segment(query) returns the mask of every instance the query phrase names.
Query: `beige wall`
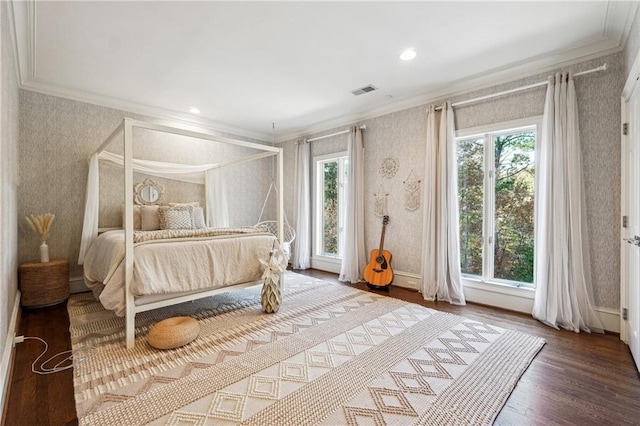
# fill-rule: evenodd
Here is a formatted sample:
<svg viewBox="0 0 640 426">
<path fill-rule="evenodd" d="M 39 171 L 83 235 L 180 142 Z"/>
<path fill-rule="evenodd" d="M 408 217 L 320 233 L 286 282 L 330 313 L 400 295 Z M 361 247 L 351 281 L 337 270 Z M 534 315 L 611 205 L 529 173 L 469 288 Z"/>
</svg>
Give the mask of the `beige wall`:
<svg viewBox="0 0 640 426">
<path fill-rule="evenodd" d="M 11 37 L 7 11 L 7 2 L 2 1 L 0 7 L 0 112 L 0 248 L 0 342 L 2 342 L 0 354 L 1 360 L 0 369 L 9 368 L 5 364 L 8 360 L 8 352 L 11 347 L 9 343 L 13 336 L 8 336 L 8 331 L 17 290 L 17 199 L 18 171 L 17 155 L 18 143 L 18 85 Z M 0 396 L 3 392 L 4 381 L 7 377 L 8 370 L 2 370 L 0 374 Z"/>
<path fill-rule="evenodd" d="M 625 76 L 623 55 L 620 53 L 573 65 L 570 69 L 577 72 L 595 67 L 607 61 L 608 71 L 576 78 L 588 214 L 588 224 L 592 242 L 591 257 L 595 300 L 598 307 L 619 308 L 619 232 L 618 225 L 620 198 L 620 96 Z M 378 246 L 380 234 L 380 219 L 373 215 L 374 200 L 373 195 L 381 185 L 389 194 L 389 209 L 390 221 L 385 238 L 385 248 L 393 252 L 393 270 L 420 275 L 423 208 L 413 211 L 403 209 L 404 193 L 403 182 L 412 170 L 419 178 L 424 179 L 426 123 L 425 105 L 360 122 L 365 125 L 364 138 L 366 163 L 365 167 L 366 245 L 367 251 Z M 456 130 L 543 114 L 545 91 L 543 87 L 483 102 L 456 108 Z M 550 72 L 450 99 L 454 102 L 546 80 Z M 347 134 L 312 143 L 312 155 L 345 150 Z M 395 178 L 382 177 L 377 171 L 382 159 L 393 155 L 399 159 L 400 169 Z M 294 141 L 284 142 L 286 182 L 293 182 Z M 285 199 L 288 213 L 292 211 L 292 184 Z M 339 127 L 326 133 L 344 129 Z"/>
<path fill-rule="evenodd" d="M 19 262 L 38 259 L 38 240 L 22 218 L 27 214 L 50 212 L 56 215 L 48 245 L 51 257 L 61 257 L 70 259 L 72 277 L 82 275 L 82 269 L 77 263 L 82 228 L 89 157 L 120 123 L 123 117 L 146 119 L 135 114 L 28 91 L 20 90 L 20 163 L 21 183 L 18 196 L 19 227 Z M 168 135 L 162 136 L 154 132 L 141 132 L 134 147 L 134 156 L 150 160 L 172 161 L 193 164 L 224 162 L 249 151 L 248 149 Z M 230 167 L 225 173 L 228 186 L 231 226 L 256 224 L 271 174 L 271 159 L 263 159 L 254 162 Z M 118 171 L 112 169 L 106 172 L 101 180 L 101 226 L 120 226 L 123 180 Z M 166 186 L 166 202 L 203 201 L 204 191 L 200 185 L 175 183 L 162 179 L 156 179 Z M 121 138 L 109 150 L 121 153 Z M 163 120 L 145 118 L 149 121 L 172 124 Z M 143 176 L 135 175 L 134 182 L 143 180 Z"/>
</svg>

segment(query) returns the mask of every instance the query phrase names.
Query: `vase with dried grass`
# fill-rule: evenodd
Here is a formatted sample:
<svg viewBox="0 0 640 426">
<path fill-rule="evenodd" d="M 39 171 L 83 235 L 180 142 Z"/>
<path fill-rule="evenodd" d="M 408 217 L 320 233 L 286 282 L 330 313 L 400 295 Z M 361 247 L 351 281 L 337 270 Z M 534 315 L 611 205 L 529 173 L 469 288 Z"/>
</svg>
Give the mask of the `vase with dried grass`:
<svg viewBox="0 0 640 426">
<path fill-rule="evenodd" d="M 51 229 L 51 226 L 55 218 L 55 214 L 47 213 L 46 214 L 30 215 L 25 217 L 32 230 L 39 235 L 41 243 L 40 246 L 40 261 L 43 263 L 50 262 L 47 241 L 49 237 Z"/>
</svg>

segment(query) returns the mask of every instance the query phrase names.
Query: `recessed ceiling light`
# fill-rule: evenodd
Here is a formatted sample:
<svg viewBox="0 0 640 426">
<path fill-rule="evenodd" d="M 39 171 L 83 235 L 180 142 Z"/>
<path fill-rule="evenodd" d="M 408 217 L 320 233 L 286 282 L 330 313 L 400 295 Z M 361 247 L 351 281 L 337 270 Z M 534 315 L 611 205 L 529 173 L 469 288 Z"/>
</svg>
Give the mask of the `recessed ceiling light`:
<svg viewBox="0 0 640 426">
<path fill-rule="evenodd" d="M 190 113 L 196 114 L 200 114 L 201 111 L 198 108 L 194 107 L 190 107 L 189 110 Z"/>
<path fill-rule="evenodd" d="M 408 61 L 413 59 L 415 58 L 417 54 L 414 48 L 408 48 L 403 51 L 400 55 L 400 59 L 404 61 Z"/>
</svg>

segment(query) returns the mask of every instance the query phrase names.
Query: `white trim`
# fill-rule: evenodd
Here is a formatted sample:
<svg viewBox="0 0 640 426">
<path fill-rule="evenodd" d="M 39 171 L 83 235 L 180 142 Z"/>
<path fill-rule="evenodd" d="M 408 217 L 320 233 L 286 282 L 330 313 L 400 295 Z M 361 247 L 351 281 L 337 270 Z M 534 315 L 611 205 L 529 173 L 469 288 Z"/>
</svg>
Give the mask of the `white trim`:
<svg viewBox="0 0 640 426">
<path fill-rule="evenodd" d="M 621 198 L 620 213 L 621 217 L 627 215 L 627 181 L 625 177 L 627 174 L 627 166 L 626 155 L 628 143 L 628 136 L 621 131 L 621 169 L 620 173 L 621 179 Z M 625 308 L 628 308 L 628 303 L 627 254 L 628 248 L 626 244 L 620 243 L 619 251 L 620 253 L 620 311 Z M 625 92 L 630 80 L 634 80 L 627 97 L 624 91 L 621 97 L 621 128 L 623 123 L 628 123 L 629 119 L 628 101 L 635 86 L 635 80 L 630 76 L 637 75 L 632 72 L 628 77 L 625 86 Z M 628 344 L 629 337 L 628 334 L 627 321 L 623 319 L 623 315 L 619 315 L 619 321 L 620 339 L 624 342 Z M 621 239 L 625 234 L 625 229 L 622 225 L 622 220 L 620 220 L 620 233 Z M 639 55 L 636 59 L 633 66 L 635 68 L 640 67 Z"/>
<path fill-rule="evenodd" d="M 529 117 L 497 123 L 490 124 L 457 130 L 455 135 L 456 139 L 461 138 L 465 138 L 470 136 L 483 135 L 487 133 L 499 132 L 510 132 L 528 127 L 541 125 L 543 115 Z"/>
<path fill-rule="evenodd" d="M 394 286 L 406 288 L 421 291 L 421 275 L 417 274 L 394 270 L 394 278 L 392 284 Z"/>
<path fill-rule="evenodd" d="M 550 54 L 544 54 L 479 74 L 474 77 L 453 82 L 446 88 L 422 94 L 358 114 L 345 115 L 281 134 L 276 142 L 280 143 L 306 135 L 320 132 L 414 107 L 447 97 L 451 97 L 494 86 L 564 67 L 621 51 L 628 36 L 637 6 L 634 2 L 613 2 L 607 2 L 607 10 L 602 32 L 603 36 L 589 45 L 571 48 Z M 35 80 L 35 24 L 35 0 L 18 1 L 13 0 L 10 15 L 17 41 L 14 49 L 18 66 L 20 88 L 69 99 L 160 118 L 166 118 L 209 126 L 219 131 L 262 140 L 270 140 L 273 135 L 268 132 L 255 132 L 224 125 L 215 121 L 201 117 L 194 117 L 178 111 L 125 101 L 93 93 L 88 93 Z M 613 15 L 627 14 L 625 26 L 621 32 L 611 33 L 610 26 Z M 611 36 L 608 40 L 604 35 Z"/>
<path fill-rule="evenodd" d="M 570 67 L 590 60 L 617 53 L 623 50 L 621 46 L 613 46 L 608 42 L 600 42 L 600 44 L 609 45 L 602 50 L 585 51 L 584 55 L 576 55 L 571 59 L 560 62 L 555 60 L 563 54 L 546 56 L 509 67 L 496 69 L 466 80 L 459 80 L 450 84 L 446 88 L 401 100 L 361 113 L 349 115 L 344 115 L 339 118 L 331 119 L 323 121 L 279 135 L 275 143 L 279 144 L 294 139 L 315 134 L 356 123 L 412 108 L 429 104 L 439 100 L 452 98 L 467 95 L 482 90 L 495 87 L 540 74 Z"/>
<path fill-rule="evenodd" d="M 537 140 L 541 132 L 542 116 L 534 116 L 505 122 L 495 123 L 460 130 L 455 132 L 455 140 L 457 145 L 461 140 L 473 139 L 483 139 L 483 187 L 482 260 L 482 282 L 501 283 L 498 279 L 494 277 L 494 244 L 493 237 L 496 229 L 495 182 L 495 138 L 502 135 L 534 130 Z M 471 281 L 467 276 L 466 280 L 470 282 L 478 282 L 471 277 Z M 537 192 L 534 187 L 534 197 L 537 197 Z M 512 287 L 509 283 L 506 287 Z"/>
<path fill-rule="evenodd" d="M 13 341 L 16 335 L 18 329 L 17 324 L 18 313 L 20 312 L 20 303 L 21 295 L 20 291 L 17 291 L 13 306 L 12 312 L 9 325 L 7 332 L 7 340 L 5 343 L 0 364 L 0 411 L 2 411 L 0 418 L 4 418 L 4 405 L 6 396 L 10 385 L 9 380 L 13 359 L 15 343 Z"/>
<path fill-rule="evenodd" d="M 619 310 L 603 307 L 595 307 L 594 309 L 599 313 L 603 326 L 606 331 L 620 333 L 621 331 L 620 327 L 621 321 L 622 316 Z"/>
<path fill-rule="evenodd" d="M 628 123 L 629 119 L 628 102 L 637 86 L 637 82 L 640 77 L 640 51 L 637 52 L 632 66 L 626 78 L 625 84 L 621 96 L 621 127 L 622 129 L 622 123 Z M 627 172 L 627 162 L 625 157 L 628 141 L 628 136 L 623 133 L 621 128 L 621 184 L 620 227 L 620 236 L 625 235 L 625 231 L 622 225 L 621 217 L 626 215 L 628 209 L 626 197 L 627 187 L 627 183 L 625 179 Z M 629 305 L 629 296 L 627 274 L 627 245 L 620 243 L 620 312 Z M 629 339 L 628 332 L 627 321 L 623 319 L 621 314 L 619 314 L 619 321 L 620 339 L 627 344 Z"/>
<path fill-rule="evenodd" d="M 625 47 L 627 39 L 637 11 L 638 2 L 630 2 L 630 4 L 622 5 L 620 4 L 624 2 L 614 1 L 608 1 L 606 15 L 603 25 L 602 37 L 610 37 L 618 40 L 618 46 Z M 618 32 L 614 33 L 611 31 L 613 22 L 615 21 L 614 15 L 621 15 L 625 17 L 625 26 Z"/>
<path fill-rule="evenodd" d="M 312 263 L 311 267 L 314 268 L 313 263 L 313 258 L 317 259 L 318 264 L 323 265 L 326 259 L 332 259 L 331 257 L 318 254 L 319 243 L 319 239 L 322 234 L 322 226 L 321 213 L 319 210 L 319 204 L 323 199 L 323 189 L 319 185 L 319 180 L 321 171 L 318 167 L 318 163 L 328 160 L 337 160 L 348 157 L 348 151 L 342 151 L 340 152 L 332 153 L 315 156 L 312 159 L 312 171 L 313 175 L 312 186 L 312 242 L 312 249 L 311 253 L 312 259 Z M 341 259 L 336 259 L 337 262 L 341 264 Z M 340 273 L 339 266 L 337 273 Z M 328 269 L 319 268 L 322 270 L 328 270 Z M 338 176 L 339 181 L 342 176 Z M 329 270 L 333 272 L 333 267 Z M 341 192 L 343 191 L 339 191 L 339 197 Z M 330 261 L 328 263 L 335 263 Z"/>
<path fill-rule="evenodd" d="M 533 309 L 533 305 L 535 290 L 527 287 L 515 287 L 507 285 L 494 283 L 488 283 L 462 278 L 465 297 L 467 301 L 514 311 L 531 314 Z"/>
<path fill-rule="evenodd" d="M 341 259 L 325 257 L 321 256 L 311 256 L 311 268 L 333 273 L 338 274 L 340 273 L 341 265 Z"/>
<path fill-rule="evenodd" d="M 30 79 L 20 84 L 21 89 L 90 104 L 124 111 L 161 119 L 183 122 L 189 125 L 197 125 L 206 130 L 222 133 L 232 134 L 236 136 L 244 137 L 266 142 L 270 141 L 273 135 L 266 132 L 256 132 L 224 124 L 215 120 L 165 108 L 156 107 L 149 105 L 117 99 L 102 95 L 65 88 L 42 82 L 34 79 Z"/>
<path fill-rule="evenodd" d="M 70 293 L 80 293 L 90 291 L 90 290 L 86 285 L 82 276 L 78 276 L 74 277 L 70 277 L 69 283 Z"/>
<path fill-rule="evenodd" d="M 504 309 L 528 314 L 532 313 L 535 291 L 532 287 L 514 287 L 507 285 L 492 283 L 486 283 L 463 278 L 463 284 L 466 301 Z M 621 316 L 619 311 L 615 309 L 603 307 L 595 307 L 606 331 L 620 333 L 620 320 Z"/>
</svg>

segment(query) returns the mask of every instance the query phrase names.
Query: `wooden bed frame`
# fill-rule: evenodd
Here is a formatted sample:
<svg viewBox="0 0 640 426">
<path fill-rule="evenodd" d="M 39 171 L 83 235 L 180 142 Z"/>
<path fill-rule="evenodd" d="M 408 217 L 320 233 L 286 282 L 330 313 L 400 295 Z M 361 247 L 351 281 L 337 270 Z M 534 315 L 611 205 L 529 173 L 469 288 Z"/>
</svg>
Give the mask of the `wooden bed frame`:
<svg viewBox="0 0 640 426">
<path fill-rule="evenodd" d="M 133 165 L 133 128 L 139 128 L 188 137 L 250 148 L 262 151 L 261 153 L 228 162 L 216 166 L 222 167 L 237 163 L 250 161 L 271 156 L 277 156 L 276 176 L 278 188 L 278 197 L 276 205 L 278 228 L 278 241 L 283 241 L 284 218 L 283 183 L 283 148 L 276 147 L 238 140 L 162 125 L 124 118 L 122 122 L 100 146 L 91 158 L 100 154 L 119 136 L 124 132 L 124 200 L 125 212 L 124 219 L 125 241 L 125 256 L 124 263 L 126 301 L 125 328 L 125 338 L 127 350 L 133 348 L 135 344 L 135 315 L 139 313 L 159 308 L 208 297 L 220 293 L 252 286 L 261 283 L 256 281 L 176 296 L 167 295 L 167 299 L 139 305 L 135 303 L 136 298 L 130 291 L 131 282 L 133 277 L 134 255 L 133 203 L 134 198 Z M 89 211 L 85 206 L 85 228 L 88 222 L 86 218 L 95 216 L 93 221 L 89 220 L 91 229 L 83 232 L 83 246 L 87 246 L 85 235 L 98 236 L 97 212 Z M 81 248 L 81 262 L 86 251 Z M 89 188 L 86 197 L 98 195 L 89 194 Z"/>
</svg>

